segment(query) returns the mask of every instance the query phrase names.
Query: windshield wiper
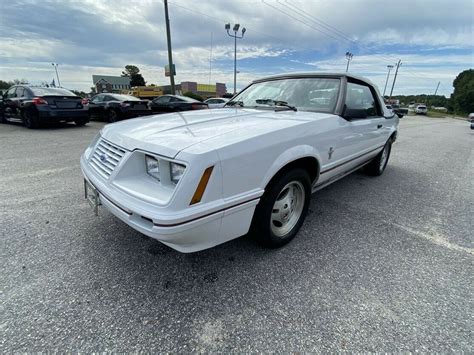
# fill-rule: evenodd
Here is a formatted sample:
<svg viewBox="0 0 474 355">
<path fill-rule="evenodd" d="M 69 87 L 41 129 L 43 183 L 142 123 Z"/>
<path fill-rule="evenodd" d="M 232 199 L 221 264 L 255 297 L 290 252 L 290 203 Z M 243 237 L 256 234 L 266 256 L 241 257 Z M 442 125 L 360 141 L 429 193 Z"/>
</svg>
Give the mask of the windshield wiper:
<svg viewBox="0 0 474 355">
<path fill-rule="evenodd" d="M 272 104 L 275 106 L 285 107 L 294 111 L 297 111 L 297 108 L 294 106 L 288 104 L 287 102 L 278 100 L 268 99 L 259 99 L 255 100 L 257 104 L 265 104 L 267 105 Z"/>
<path fill-rule="evenodd" d="M 225 106 L 233 106 L 237 105 L 241 107 L 244 107 L 244 105 L 243 101 L 228 101 Z"/>
</svg>

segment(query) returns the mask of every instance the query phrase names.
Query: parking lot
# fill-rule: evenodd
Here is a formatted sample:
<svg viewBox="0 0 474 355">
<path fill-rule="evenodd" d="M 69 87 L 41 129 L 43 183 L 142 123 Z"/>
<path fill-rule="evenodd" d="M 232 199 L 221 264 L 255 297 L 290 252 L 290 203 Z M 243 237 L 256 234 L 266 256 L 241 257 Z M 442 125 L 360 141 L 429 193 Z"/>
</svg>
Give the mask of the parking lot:
<svg viewBox="0 0 474 355">
<path fill-rule="evenodd" d="M 372 178 L 357 172 L 314 194 L 310 212 L 297 238 L 284 248 L 276 250 L 263 249 L 247 236 L 195 254 L 182 254 L 138 233 L 101 208 L 98 218 L 84 199 L 79 157 L 103 123 L 93 122 L 83 128 L 68 124 L 31 131 L 18 124 L 0 125 L 0 217 L 1 221 L 0 298 L 0 351 L 151 351 L 174 352 L 205 351 L 276 351 L 283 352 L 306 351 L 434 351 L 438 352 L 473 351 L 473 308 L 474 133 L 464 121 L 422 117 L 402 118 L 399 135 L 384 176 Z"/>
</svg>

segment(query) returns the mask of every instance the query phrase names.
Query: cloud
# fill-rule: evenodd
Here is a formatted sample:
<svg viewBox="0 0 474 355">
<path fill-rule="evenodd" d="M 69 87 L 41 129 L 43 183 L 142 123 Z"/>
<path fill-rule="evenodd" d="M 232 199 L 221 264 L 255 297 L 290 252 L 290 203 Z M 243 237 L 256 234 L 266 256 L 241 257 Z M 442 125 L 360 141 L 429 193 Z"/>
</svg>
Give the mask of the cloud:
<svg viewBox="0 0 474 355">
<path fill-rule="evenodd" d="M 402 0 L 395 2 L 368 0 L 350 1 L 297 0 L 231 1 L 212 0 L 196 2 L 169 0 L 172 35 L 173 55 L 177 70 L 177 81 L 192 80 L 209 82 L 210 41 L 212 32 L 212 81 L 221 81 L 232 87 L 233 59 L 233 41 L 224 31 L 224 22 L 239 23 L 247 28 L 244 40 L 238 40 L 238 86 L 243 87 L 250 80 L 266 75 L 286 71 L 320 70 L 325 71 L 344 71 L 346 63 L 344 54 L 348 49 L 355 54 L 350 70 L 367 76 L 380 85 L 385 83 L 386 66 L 401 58 L 403 62 L 397 87 L 400 92 L 427 92 L 441 80 L 443 94 L 450 94 L 452 81 L 460 71 L 473 67 L 473 4 L 470 0 L 436 1 L 431 2 Z M 112 1 L 86 0 L 55 1 L 51 0 L 17 0 L 3 3 L 0 18 L 0 79 L 26 78 L 35 83 L 53 80 L 51 61 L 58 62 L 62 82 L 69 87 L 87 90 L 92 85 L 91 74 L 119 74 L 126 64 L 139 65 L 148 83 L 167 84 L 163 68 L 167 61 L 166 36 L 162 2 L 154 0 L 116 0 Z"/>
</svg>

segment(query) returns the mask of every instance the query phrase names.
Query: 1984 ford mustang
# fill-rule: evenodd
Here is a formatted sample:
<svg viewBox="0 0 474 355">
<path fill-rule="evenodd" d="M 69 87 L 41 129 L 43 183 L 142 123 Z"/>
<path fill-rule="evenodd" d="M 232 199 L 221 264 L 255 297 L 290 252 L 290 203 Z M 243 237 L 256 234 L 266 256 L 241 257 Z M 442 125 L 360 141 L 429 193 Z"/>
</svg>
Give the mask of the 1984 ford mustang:
<svg viewBox="0 0 474 355">
<path fill-rule="evenodd" d="M 252 231 L 253 235 L 267 247 L 280 247 L 294 238 L 304 221 L 312 193 L 361 167 L 372 176 L 381 175 L 386 167 L 392 144 L 397 137 L 398 117 L 387 109 L 376 87 L 366 79 L 346 74 L 301 73 L 274 76 L 254 81 L 219 110 L 202 110 L 138 118 L 105 126 L 81 157 L 81 165 L 85 180 L 85 194 L 97 212 L 98 206 L 103 205 L 117 217 L 133 228 L 181 252 L 193 252 L 212 247 Z"/>
</svg>

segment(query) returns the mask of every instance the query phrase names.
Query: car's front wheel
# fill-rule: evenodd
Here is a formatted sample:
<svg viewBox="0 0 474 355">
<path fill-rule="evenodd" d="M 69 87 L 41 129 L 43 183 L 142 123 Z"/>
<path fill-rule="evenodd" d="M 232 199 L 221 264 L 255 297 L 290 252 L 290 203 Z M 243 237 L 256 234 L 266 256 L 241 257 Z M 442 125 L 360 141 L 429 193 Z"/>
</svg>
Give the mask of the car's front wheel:
<svg viewBox="0 0 474 355">
<path fill-rule="evenodd" d="M 82 126 L 86 125 L 89 121 L 89 119 L 83 118 L 82 119 L 78 119 L 74 121 L 77 126 Z"/>
<path fill-rule="evenodd" d="M 256 209 L 252 223 L 252 233 L 257 240 L 262 244 L 268 247 L 274 248 L 282 246 L 288 243 L 295 237 L 303 223 L 308 210 L 311 194 L 311 182 L 308 173 L 302 169 L 293 169 L 285 172 L 279 175 L 267 188 Z"/>
</svg>

